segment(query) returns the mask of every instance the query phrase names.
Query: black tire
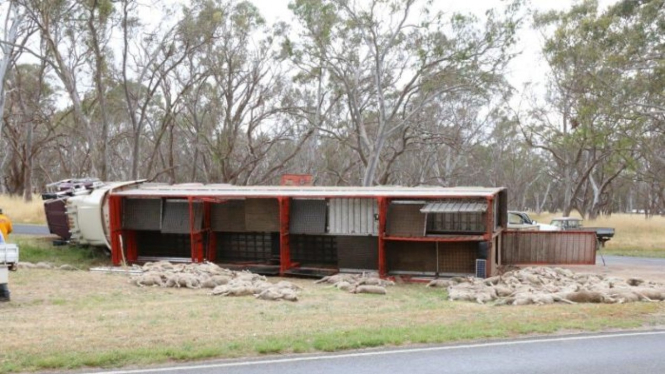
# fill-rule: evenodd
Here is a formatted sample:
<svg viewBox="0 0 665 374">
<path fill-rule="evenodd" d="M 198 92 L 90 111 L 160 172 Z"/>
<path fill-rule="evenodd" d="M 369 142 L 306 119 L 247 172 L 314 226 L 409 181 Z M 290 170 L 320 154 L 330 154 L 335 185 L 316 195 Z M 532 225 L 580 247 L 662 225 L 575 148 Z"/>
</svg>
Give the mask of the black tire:
<svg viewBox="0 0 665 374">
<path fill-rule="evenodd" d="M 10 301 L 10 292 L 7 284 L 0 284 L 0 302 L 6 302 Z"/>
</svg>

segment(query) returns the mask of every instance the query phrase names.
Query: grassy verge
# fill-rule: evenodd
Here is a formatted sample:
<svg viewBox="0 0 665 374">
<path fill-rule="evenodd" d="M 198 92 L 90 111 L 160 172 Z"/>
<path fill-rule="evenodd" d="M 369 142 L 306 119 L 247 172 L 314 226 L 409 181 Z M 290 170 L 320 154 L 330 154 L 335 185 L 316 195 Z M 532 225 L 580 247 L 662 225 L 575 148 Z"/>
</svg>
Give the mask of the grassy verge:
<svg viewBox="0 0 665 374">
<path fill-rule="evenodd" d="M 226 358 L 323 351 L 331 352 L 349 349 L 513 337 L 526 334 L 546 334 L 560 332 L 634 328 L 665 325 L 665 303 L 639 303 L 620 305 L 562 305 L 503 307 L 448 301 L 444 290 L 427 288 L 420 284 L 404 284 L 391 287 L 387 296 L 349 294 L 326 286 L 314 285 L 311 280 L 289 279 L 304 287 L 298 303 L 260 301 L 251 297 L 229 298 L 208 296 L 205 290 L 139 288 L 129 284 L 126 275 L 29 269 L 11 273 L 10 278 L 13 302 L 0 305 L 0 324 L 5 327 L 5 339 L 0 340 L 0 373 L 152 364 L 212 358 Z"/>
<path fill-rule="evenodd" d="M 25 235 L 11 235 L 11 241 L 17 243 L 20 249 L 20 260 L 23 262 L 49 262 L 56 265 L 69 264 L 82 268 L 88 268 L 96 266 L 110 265 L 110 261 L 109 257 L 104 249 L 96 247 L 79 247 L 66 245 L 56 246 L 52 244 L 54 237 L 48 237 Z"/>
</svg>

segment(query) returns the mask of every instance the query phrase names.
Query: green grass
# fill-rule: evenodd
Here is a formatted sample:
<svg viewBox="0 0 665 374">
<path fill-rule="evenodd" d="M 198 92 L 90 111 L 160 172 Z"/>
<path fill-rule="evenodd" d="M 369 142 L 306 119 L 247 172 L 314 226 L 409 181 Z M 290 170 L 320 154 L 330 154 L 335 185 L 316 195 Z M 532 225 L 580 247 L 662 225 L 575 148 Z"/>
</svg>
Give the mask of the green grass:
<svg viewBox="0 0 665 374">
<path fill-rule="evenodd" d="M 11 240 L 19 245 L 20 251 L 20 261 L 36 263 L 39 262 L 49 262 L 55 265 L 69 264 L 82 269 L 97 266 L 110 265 L 110 259 L 106 250 L 98 247 L 87 247 L 67 245 L 54 246 L 52 243 L 53 237 L 45 237 L 25 235 L 12 235 Z"/>
</svg>

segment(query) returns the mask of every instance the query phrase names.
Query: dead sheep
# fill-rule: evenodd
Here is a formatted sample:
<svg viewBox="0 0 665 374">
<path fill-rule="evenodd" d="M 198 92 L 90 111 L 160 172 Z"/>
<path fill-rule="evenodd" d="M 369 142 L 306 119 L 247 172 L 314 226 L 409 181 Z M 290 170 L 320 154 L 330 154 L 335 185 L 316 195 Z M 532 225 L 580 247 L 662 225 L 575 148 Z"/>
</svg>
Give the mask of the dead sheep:
<svg viewBox="0 0 665 374">
<path fill-rule="evenodd" d="M 361 293 L 373 294 L 382 295 L 386 295 L 387 293 L 385 287 L 374 285 L 357 285 L 359 286 L 352 287 L 348 292 L 356 294 Z"/>
<path fill-rule="evenodd" d="M 269 288 L 264 290 L 260 293 L 255 295 L 255 298 L 263 300 L 281 300 L 283 296 L 282 292 L 280 292 L 280 290 L 276 288 Z"/>
<path fill-rule="evenodd" d="M 254 293 L 252 289 L 247 287 L 231 287 L 225 292 L 221 293 L 221 296 L 246 296 L 253 295 Z"/>
<path fill-rule="evenodd" d="M 152 272 L 146 272 L 135 277 L 130 281 L 140 287 L 152 286 L 153 287 L 164 287 L 165 284 L 160 273 Z"/>
<path fill-rule="evenodd" d="M 217 286 L 227 284 L 231 281 L 231 278 L 227 276 L 223 275 L 212 275 L 214 276 L 209 276 L 204 279 L 201 284 L 202 289 L 203 288 L 214 288 Z"/>
<path fill-rule="evenodd" d="M 361 285 L 370 285 L 386 287 L 387 286 L 391 286 L 395 285 L 395 283 L 391 281 L 382 279 L 380 278 L 362 278 L 356 282 L 356 284 Z"/>
<path fill-rule="evenodd" d="M 356 282 L 358 277 L 356 275 L 350 274 L 337 274 L 330 276 L 326 276 L 314 282 L 314 284 L 315 284 L 325 283 L 334 284 L 341 281 L 346 281 L 351 283 L 355 283 Z"/>
<path fill-rule="evenodd" d="M 626 282 L 628 285 L 636 287 L 644 283 L 644 280 L 639 278 L 630 278 L 626 280 Z"/>
<path fill-rule="evenodd" d="M 567 293 L 564 298 L 572 302 L 579 303 L 613 303 L 617 301 L 612 298 L 600 292 L 588 291 L 580 291 L 576 292 Z"/>
<path fill-rule="evenodd" d="M 274 285 L 278 288 L 284 288 L 293 290 L 298 291 L 303 289 L 302 287 L 289 281 L 280 281 Z"/>
<path fill-rule="evenodd" d="M 294 302 L 298 301 L 298 296 L 297 292 L 291 289 L 284 289 L 284 288 L 280 290 L 282 294 L 282 299 L 288 301 Z"/>
<path fill-rule="evenodd" d="M 439 288 L 446 288 L 452 285 L 453 284 L 451 280 L 445 279 L 434 279 L 429 282 L 426 286 L 426 287 Z"/>
<path fill-rule="evenodd" d="M 201 281 L 197 277 L 192 274 L 186 273 L 180 273 L 176 274 L 169 276 L 166 283 L 166 287 L 171 287 L 195 289 L 201 288 Z"/>
<path fill-rule="evenodd" d="M 332 286 L 332 287 L 336 288 L 340 290 L 349 291 L 354 285 L 346 281 L 340 281 L 336 283 Z"/>
</svg>

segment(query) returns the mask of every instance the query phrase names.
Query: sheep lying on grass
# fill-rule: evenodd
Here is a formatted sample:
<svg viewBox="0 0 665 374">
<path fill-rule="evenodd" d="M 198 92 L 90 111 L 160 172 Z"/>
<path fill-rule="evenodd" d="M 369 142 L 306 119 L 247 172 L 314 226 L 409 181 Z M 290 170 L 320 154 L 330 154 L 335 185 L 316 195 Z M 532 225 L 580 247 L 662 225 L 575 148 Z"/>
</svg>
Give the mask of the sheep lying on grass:
<svg viewBox="0 0 665 374">
<path fill-rule="evenodd" d="M 342 274 L 342 273 L 324 277 L 321 279 L 314 282 L 315 284 L 319 284 L 323 283 L 330 284 L 335 288 L 353 293 L 365 293 L 381 295 L 387 294 L 386 287 L 395 285 L 395 282 L 380 278 L 378 274 L 371 272 L 373 273 L 351 274 Z"/>
<path fill-rule="evenodd" d="M 577 274 L 567 269 L 543 267 L 529 267 L 508 271 L 499 276 L 485 279 L 471 278 L 453 278 L 445 280 L 438 279 L 430 282 L 426 287 L 447 287 L 448 299 L 458 301 L 469 301 L 481 303 L 493 302 L 497 305 L 543 305 L 555 303 L 565 303 L 569 304 L 584 303 L 622 303 L 642 301 L 665 301 L 665 285 L 652 282 L 648 282 L 638 278 L 623 279 L 595 274 Z"/>
<path fill-rule="evenodd" d="M 281 281 L 275 284 L 268 281 L 266 277 L 247 271 L 234 271 L 222 268 L 213 263 L 195 264 L 172 264 L 166 261 L 158 262 L 148 262 L 141 267 L 143 273 L 133 276 L 131 282 L 141 287 L 149 286 L 158 287 L 168 287 L 193 289 L 206 288 L 211 289 L 208 295 L 231 296 L 248 296 L 253 295 L 262 300 L 279 300 L 298 301 L 298 293 L 303 288 L 289 281 Z"/>
</svg>

